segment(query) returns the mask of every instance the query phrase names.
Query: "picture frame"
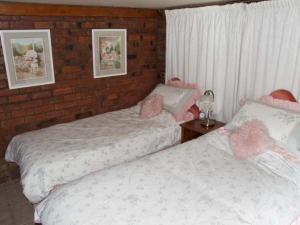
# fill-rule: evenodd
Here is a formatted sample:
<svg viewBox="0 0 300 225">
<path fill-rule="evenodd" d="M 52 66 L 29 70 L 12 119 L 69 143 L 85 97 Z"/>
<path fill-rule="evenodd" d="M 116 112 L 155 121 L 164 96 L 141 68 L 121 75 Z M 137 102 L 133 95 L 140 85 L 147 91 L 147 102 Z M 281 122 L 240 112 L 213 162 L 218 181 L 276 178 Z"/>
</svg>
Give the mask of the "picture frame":
<svg viewBox="0 0 300 225">
<path fill-rule="evenodd" d="M 92 32 L 93 54 L 93 72 L 94 78 L 100 78 L 112 76 L 125 75 L 127 74 L 127 29 L 93 29 Z"/>
<path fill-rule="evenodd" d="M 1 41 L 9 87 L 9 89 L 14 89 L 55 83 L 52 53 L 50 30 L 0 30 Z"/>
</svg>

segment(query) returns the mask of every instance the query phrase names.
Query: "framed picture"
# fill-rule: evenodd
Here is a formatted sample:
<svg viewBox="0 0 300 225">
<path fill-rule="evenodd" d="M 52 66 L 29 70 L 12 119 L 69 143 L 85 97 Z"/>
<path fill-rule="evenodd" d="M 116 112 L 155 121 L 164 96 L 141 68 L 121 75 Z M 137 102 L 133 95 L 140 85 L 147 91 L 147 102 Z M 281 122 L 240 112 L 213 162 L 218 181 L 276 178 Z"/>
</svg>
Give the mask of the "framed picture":
<svg viewBox="0 0 300 225">
<path fill-rule="evenodd" d="M 127 74 L 127 34 L 126 29 L 92 29 L 93 54 L 93 62 L 94 78 L 98 78 L 110 76 L 123 75 Z"/>
<path fill-rule="evenodd" d="M 55 82 L 53 65 L 51 43 L 50 30 L 1 30 L 1 40 L 9 86 L 10 89 L 22 88 L 26 87 L 50 84 Z"/>
</svg>

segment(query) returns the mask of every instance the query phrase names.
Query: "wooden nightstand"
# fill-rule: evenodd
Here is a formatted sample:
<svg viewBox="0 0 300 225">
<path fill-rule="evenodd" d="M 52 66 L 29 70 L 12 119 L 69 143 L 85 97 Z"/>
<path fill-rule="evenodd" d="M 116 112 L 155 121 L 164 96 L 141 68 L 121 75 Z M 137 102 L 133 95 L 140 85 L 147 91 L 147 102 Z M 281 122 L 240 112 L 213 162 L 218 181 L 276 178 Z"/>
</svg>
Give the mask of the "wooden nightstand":
<svg viewBox="0 0 300 225">
<path fill-rule="evenodd" d="M 200 120 L 191 120 L 193 121 L 186 122 L 182 124 L 181 125 L 182 132 L 181 139 L 181 143 L 183 143 L 196 138 L 200 136 L 208 133 L 219 128 L 224 126 L 225 124 L 225 123 L 217 121 L 215 121 L 215 126 L 207 128 L 201 125 L 201 124 Z"/>
</svg>

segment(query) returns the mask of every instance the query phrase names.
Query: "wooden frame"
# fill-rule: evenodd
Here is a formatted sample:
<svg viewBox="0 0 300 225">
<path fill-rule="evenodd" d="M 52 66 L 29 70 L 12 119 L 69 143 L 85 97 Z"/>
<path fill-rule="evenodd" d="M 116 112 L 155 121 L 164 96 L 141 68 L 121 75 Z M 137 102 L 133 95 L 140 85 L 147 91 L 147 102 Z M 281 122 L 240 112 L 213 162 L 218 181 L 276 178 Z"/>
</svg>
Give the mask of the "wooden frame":
<svg viewBox="0 0 300 225">
<path fill-rule="evenodd" d="M 158 10 L 148 9 L 126 8 L 109 7 L 85 6 L 62 5 L 46 4 L 19 3 L 14 3 L 0 2 L 0 15 L 9 16 L 81 16 L 98 17 L 102 16 L 107 17 L 132 18 L 154 18 L 159 15 Z"/>
</svg>

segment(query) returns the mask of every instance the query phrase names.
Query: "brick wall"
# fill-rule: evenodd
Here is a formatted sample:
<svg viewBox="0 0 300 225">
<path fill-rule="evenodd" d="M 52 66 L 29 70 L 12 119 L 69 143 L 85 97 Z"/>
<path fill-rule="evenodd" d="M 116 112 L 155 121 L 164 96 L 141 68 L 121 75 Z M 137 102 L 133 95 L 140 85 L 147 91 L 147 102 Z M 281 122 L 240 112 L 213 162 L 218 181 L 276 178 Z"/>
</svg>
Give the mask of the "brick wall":
<svg viewBox="0 0 300 225">
<path fill-rule="evenodd" d="M 18 177 L 18 168 L 13 164 L 4 162 L 4 156 L 7 145 L 14 135 L 28 131 L 42 128 L 59 123 L 67 122 L 86 117 L 131 106 L 142 100 L 160 80 L 160 72 L 158 66 L 158 47 L 157 40 L 159 19 L 153 18 L 137 18 L 89 17 L 64 17 L 26 16 L 0 16 L 0 29 L 51 29 L 51 35 L 56 84 L 13 90 L 9 90 L 6 75 L 2 50 L 0 45 L 0 183 Z M 128 39 L 127 47 L 128 51 L 128 75 L 97 79 L 93 79 L 92 66 L 92 54 L 91 31 L 92 29 L 113 28 L 127 29 Z"/>
<path fill-rule="evenodd" d="M 159 14 L 160 18 L 160 22 L 158 23 L 157 36 L 157 43 L 158 47 L 157 54 L 158 65 L 157 66 L 159 75 L 162 83 L 166 82 L 165 81 L 165 70 L 166 44 L 166 20 L 165 15 L 163 10 L 160 10 Z"/>
</svg>

